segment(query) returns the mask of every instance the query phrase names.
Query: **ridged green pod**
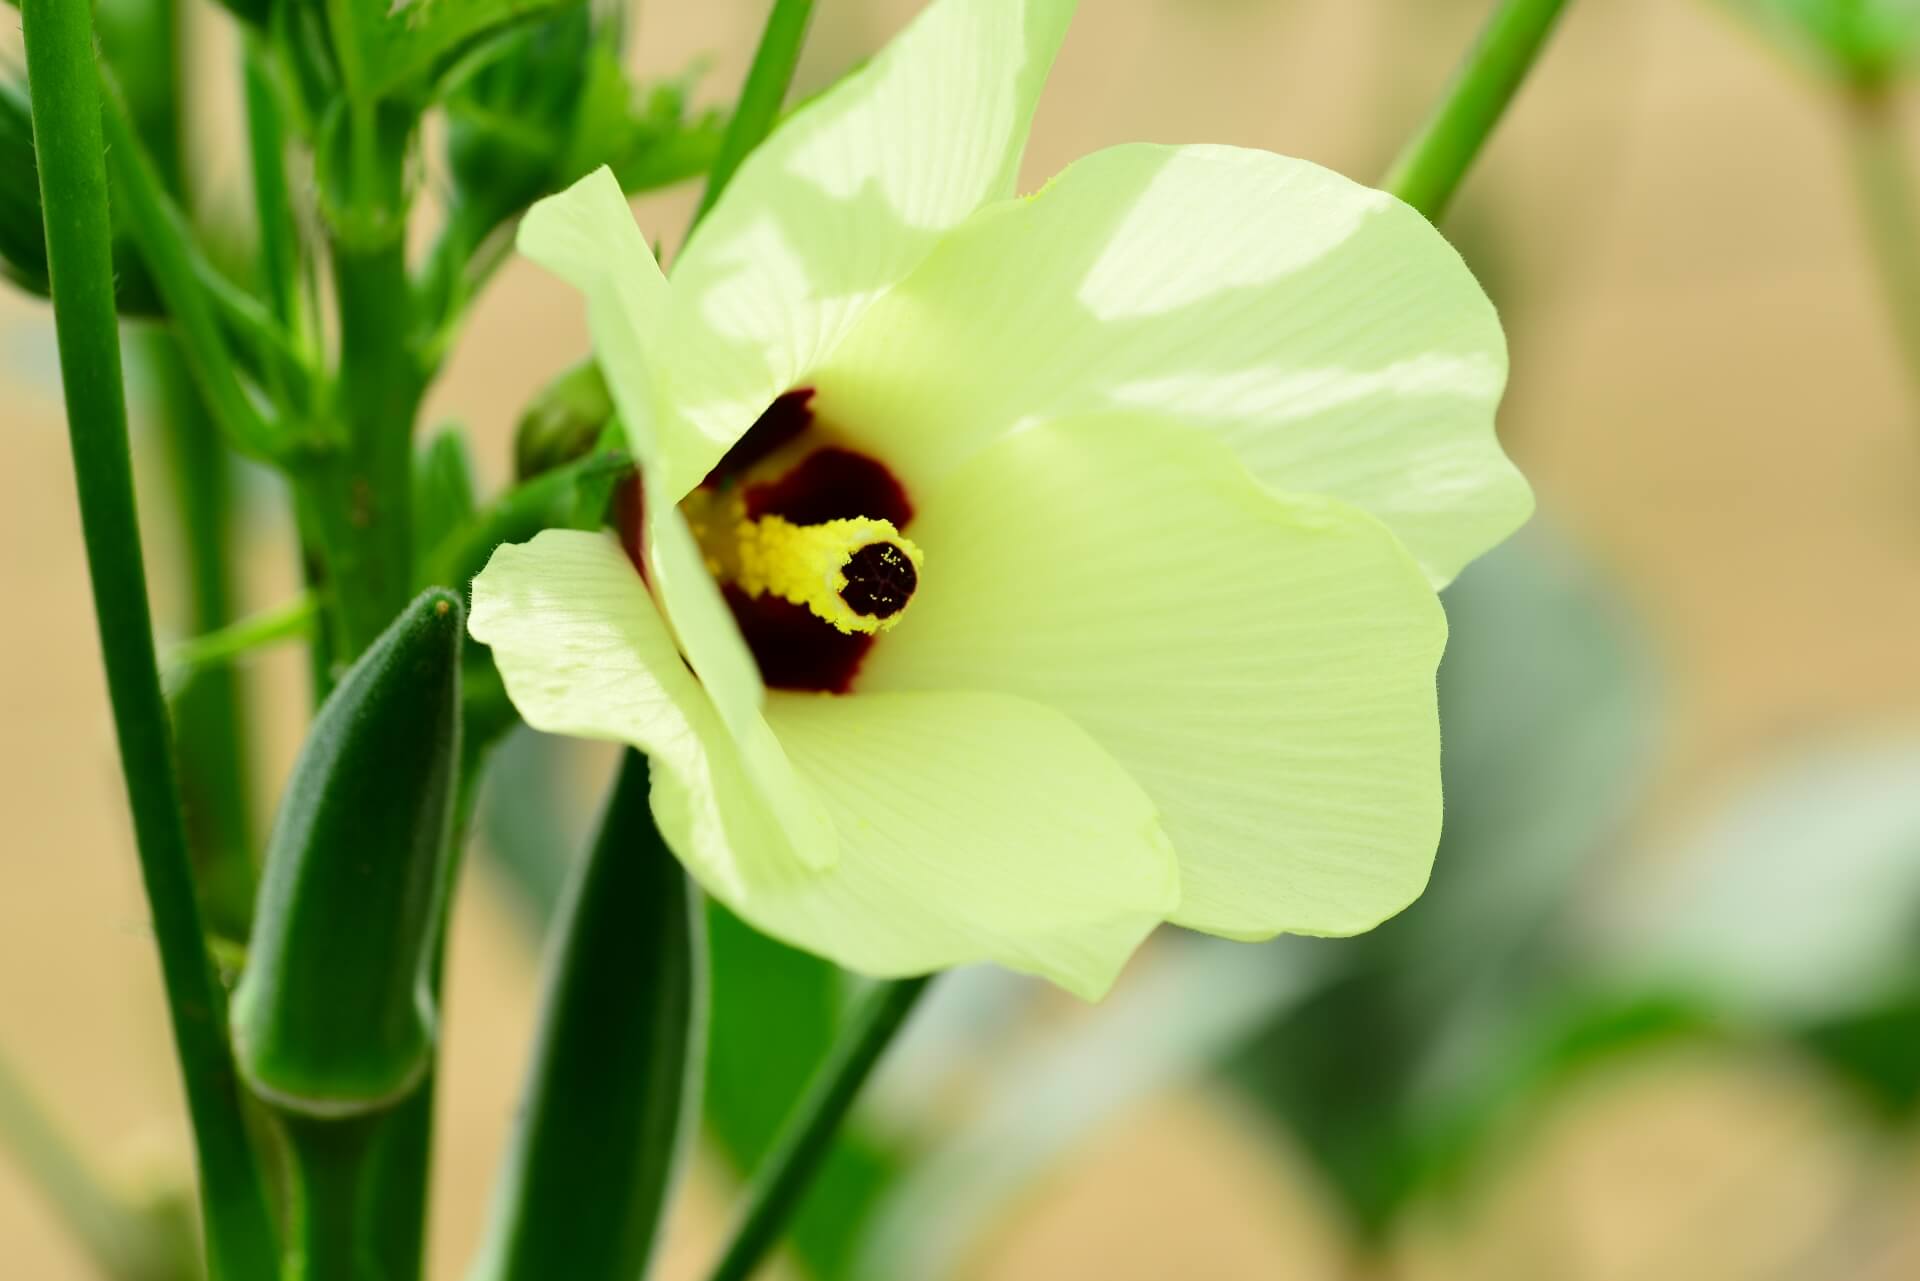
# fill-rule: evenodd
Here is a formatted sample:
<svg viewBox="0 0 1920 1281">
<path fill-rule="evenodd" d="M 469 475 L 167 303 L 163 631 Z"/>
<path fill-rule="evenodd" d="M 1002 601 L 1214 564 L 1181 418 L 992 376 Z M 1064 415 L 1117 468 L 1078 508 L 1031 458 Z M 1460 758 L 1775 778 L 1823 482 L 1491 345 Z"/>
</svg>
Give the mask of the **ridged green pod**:
<svg viewBox="0 0 1920 1281">
<path fill-rule="evenodd" d="M 430 1065 L 436 1024 L 426 969 L 440 912 L 461 728 L 458 678 L 464 622 L 460 600 L 438 588 L 417 598 L 342 678 L 318 715 L 290 782 L 270 840 L 249 953 L 230 1016 L 239 1070 L 257 1095 L 280 1109 L 316 1116 L 348 1116 L 389 1106 L 410 1092 Z"/>
</svg>

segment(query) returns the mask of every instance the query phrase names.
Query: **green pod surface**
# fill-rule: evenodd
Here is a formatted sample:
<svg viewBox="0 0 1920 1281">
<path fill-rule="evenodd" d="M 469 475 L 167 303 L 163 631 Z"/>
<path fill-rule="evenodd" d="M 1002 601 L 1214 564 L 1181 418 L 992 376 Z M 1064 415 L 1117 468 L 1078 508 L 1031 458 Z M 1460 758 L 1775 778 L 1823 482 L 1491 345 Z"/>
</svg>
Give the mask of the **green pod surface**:
<svg viewBox="0 0 1920 1281">
<path fill-rule="evenodd" d="M 417 1085 L 431 1063 L 436 1017 L 427 976 L 447 861 L 461 724 L 458 676 L 464 627 L 462 604 L 451 591 L 430 590 L 417 597 L 344 676 L 321 709 L 293 773 L 269 844 L 249 955 L 232 1007 L 233 1040 L 240 1071 L 257 1096 L 283 1110 L 321 1117 L 349 1116 L 392 1105 Z"/>
</svg>

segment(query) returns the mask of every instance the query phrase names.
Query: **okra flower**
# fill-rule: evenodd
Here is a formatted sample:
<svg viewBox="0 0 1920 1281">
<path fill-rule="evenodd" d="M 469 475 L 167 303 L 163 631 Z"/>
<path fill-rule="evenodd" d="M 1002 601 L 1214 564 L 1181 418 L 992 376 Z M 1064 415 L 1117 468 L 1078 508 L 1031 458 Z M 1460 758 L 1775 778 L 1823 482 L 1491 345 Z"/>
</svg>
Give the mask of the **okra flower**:
<svg viewBox="0 0 1920 1281">
<path fill-rule="evenodd" d="M 668 842 L 704 887 L 762 930 L 864 973 L 893 977 L 989 959 L 1095 997 L 1161 920 L 1232 938 L 1364 931 L 1415 898 L 1429 874 L 1441 816 L 1434 676 L 1446 629 L 1434 589 L 1525 519 L 1531 496 L 1492 433 L 1506 362 L 1497 317 L 1455 251 L 1412 209 L 1306 162 L 1229 147 L 1118 146 L 1075 162 L 1036 195 L 1011 199 L 1028 121 L 1073 7 L 1070 0 L 938 0 L 863 70 L 792 117 L 752 156 L 664 279 L 610 174 L 599 172 L 528 213 L 520 247 L 586 295 L 595 347 L 639 461 L 643 496 L 622 538 L 558 530 L 501 550 L 474 583 L 471 633 L 491 647 L 517 708 L 538 729 L 636 744 L 653 758 L 655 815 Z"/>
</svg>

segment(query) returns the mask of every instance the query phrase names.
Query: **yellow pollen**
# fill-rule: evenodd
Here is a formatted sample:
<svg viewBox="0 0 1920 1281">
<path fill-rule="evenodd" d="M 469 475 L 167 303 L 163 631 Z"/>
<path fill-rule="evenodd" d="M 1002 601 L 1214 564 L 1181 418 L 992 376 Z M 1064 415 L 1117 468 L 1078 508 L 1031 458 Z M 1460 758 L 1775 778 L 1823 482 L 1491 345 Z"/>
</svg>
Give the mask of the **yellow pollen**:
<svg viewBox="0 0 1920 1281">
<path fill-rule="evenodd" d="M 813 525 L 798 525 L 776 516 L 740 522 L 736 530 L 737 586 L 751 595 L 769 593 L 806 608 L 844 633 L 878 633 L 898 623 L 916 587 L 924 554 L 889 521 L 866 518 L 839 519 Z"/>
</svg>

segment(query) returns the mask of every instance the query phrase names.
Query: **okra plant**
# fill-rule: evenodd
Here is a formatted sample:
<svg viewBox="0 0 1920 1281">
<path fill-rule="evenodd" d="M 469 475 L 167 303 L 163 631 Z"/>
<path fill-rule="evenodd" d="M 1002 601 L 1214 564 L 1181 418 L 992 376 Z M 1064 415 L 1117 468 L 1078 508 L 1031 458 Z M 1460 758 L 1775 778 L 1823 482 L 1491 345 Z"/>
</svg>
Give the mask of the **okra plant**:
<svg viewBox="0 0 1920 1281">
<path fill-rule="evenodd" d="M 74 1220 L 119 1277 L 405 1281 L 422 1274 L 445 925 L 478 786 L 514 725 L 626 744 L 622 768 L 554 928 L 538 1043 L 473 1279 L 644 1277 L 686 1152 L 704 1075 L 753 1069 L 707 1056 L 709 946 L 796 948 L 842 967 L 861 986 L 813 1078 L 757 1161 L 715 1280 L 749 1277 L 780 1243 L 864 1081 L 937 971 L 992 961 L 1096 1000 L 1163 921 L 1234 939 L 1360 932 L 1401 909 L 1424 887 L 1441 825 L 1434 673 L 1446 635 L 1436 590 L 1527 518 L 1532 496 L 1493 435 L 1507 357 L 1496 312 L 1435 223 L 1544 44 L 1560 0 L 1502 0 L 1436 111 L 1378 189 L 1276 154 L 1233 147 L 1111 147 L 1021 195 L 1020 154 L 1073 0 L 934 0 L 878 55 L 799 107 L 786 104 L 810 0 L 774 0 L 745 85 L 726 112 L 692 111 L 687 83 L 636 84 L 625 69 L 626 14 L 599 0 L 222 0 L 238 40 L 252 218 L 239 228 L 196 217 L 174 0 L 20 0 L 26 71 L 0 86 L 0 260 L 16 285 L 51 297 L 104 665 L 197 1153 L 202 1259 Z M 517 250 L 579 291 L 594 341 L 521 415 L 510 488 L 481 496 L 459 431 L 418 439 L 419 408 L 492 274 Z M 169 447 L 199 636 L 157 664 L 127 441 L 121 344 L 142 364 Z M 227 664 L 288 637 L 310 647 L 314 718 L 265 840 L 255 844 L 246 711 Z M 264 462 L 285 477 L 306 591 L 259 615 L 234 610 L 231 459 Z M 692 233 L 635 223 L 630 196 L 696 180 L 705 184 Z M 717 1052 L 768 1056 L 727 1014 L 712 1010 Z"/>
</svg>

